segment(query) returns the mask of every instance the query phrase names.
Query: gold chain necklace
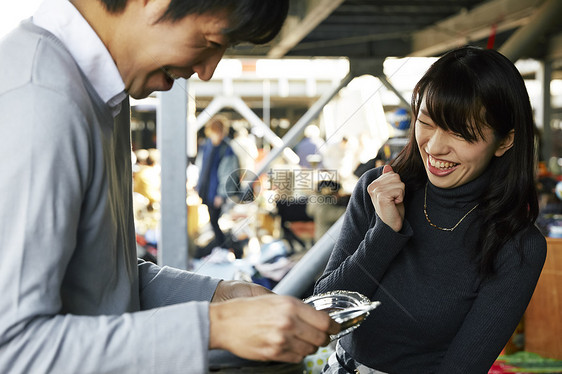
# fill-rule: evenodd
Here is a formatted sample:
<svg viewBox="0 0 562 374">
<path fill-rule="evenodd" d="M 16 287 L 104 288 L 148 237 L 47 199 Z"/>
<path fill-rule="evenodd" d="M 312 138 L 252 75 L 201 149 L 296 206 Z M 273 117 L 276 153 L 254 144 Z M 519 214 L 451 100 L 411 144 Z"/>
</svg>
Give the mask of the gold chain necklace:
<svg viewBox="0 0 562 374">
<path fill-rule="evenodd" d="M 468 215 L 478 207 L 479 203 L 477 204 L 464 215 L 453 227 L 449 228 L 443 228 L 438 226 L 431 222 L 427 212 L 427 182 L 425 187 L 424 202 L 424 213 L 427 221 L 430 225 L 431 226 L 437 229 L 444 231 L 453 231 Z"/>
</svg>

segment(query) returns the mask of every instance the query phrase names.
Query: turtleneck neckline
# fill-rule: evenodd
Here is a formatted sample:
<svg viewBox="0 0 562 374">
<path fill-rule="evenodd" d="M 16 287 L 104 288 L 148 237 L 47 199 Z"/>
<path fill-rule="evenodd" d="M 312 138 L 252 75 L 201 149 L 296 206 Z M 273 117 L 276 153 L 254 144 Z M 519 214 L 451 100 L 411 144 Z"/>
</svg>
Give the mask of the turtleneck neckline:
<svg viewBox="0 0 562 374">
<path fill-rule="evenodd" d="M 477 178 L 467 183 L 455 188 L 441 188 L 434 185 L 428 180 L 427 185 L 427 196 L 428 204 L 437 204 L 441 208 L 463 208 L 467 205 L 478 201 L 489 182 L 491 171 L 490 173 L 491 168 L 489 167 Z"/>
</svg>

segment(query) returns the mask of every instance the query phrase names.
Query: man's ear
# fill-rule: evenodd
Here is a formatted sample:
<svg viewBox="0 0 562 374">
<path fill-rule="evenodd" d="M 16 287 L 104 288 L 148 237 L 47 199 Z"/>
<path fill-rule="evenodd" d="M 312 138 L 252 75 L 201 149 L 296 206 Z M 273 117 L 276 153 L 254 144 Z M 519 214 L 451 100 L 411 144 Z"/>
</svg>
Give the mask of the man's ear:
<svg viewBox="0 0 562 374">
<path fill-rule="evenodd" d="M 497 157 L 501 157 L 508 150 L 513 146 L 514 140 L 514 130 L 512 129 L 504 138 L 499 141 L 498 146 L 494 154 Z"/>
</svg>

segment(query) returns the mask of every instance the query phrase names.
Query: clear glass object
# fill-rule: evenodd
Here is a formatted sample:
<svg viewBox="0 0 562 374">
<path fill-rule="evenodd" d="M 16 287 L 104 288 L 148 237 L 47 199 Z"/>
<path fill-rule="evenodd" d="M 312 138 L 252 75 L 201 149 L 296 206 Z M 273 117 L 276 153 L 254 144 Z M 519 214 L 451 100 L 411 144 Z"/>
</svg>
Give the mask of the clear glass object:
<svg viewBox="0 0 562 374">
<path fill-rule="evenodd" d="M 317 310 L 325 311 L 329 314 L 331 318 L 341 325 L 341 330 L 338 334 L 329 336 L 332 341 L 337 339 L 353 331 L 369 316 L 370 312 L 381 304 L 378 300 L 371 302 L 367 297 L 357 292 L 342 290 L 337 290 L 311 296 L 305 299 L 304 302 L 312 306 Z"/>
</svg>

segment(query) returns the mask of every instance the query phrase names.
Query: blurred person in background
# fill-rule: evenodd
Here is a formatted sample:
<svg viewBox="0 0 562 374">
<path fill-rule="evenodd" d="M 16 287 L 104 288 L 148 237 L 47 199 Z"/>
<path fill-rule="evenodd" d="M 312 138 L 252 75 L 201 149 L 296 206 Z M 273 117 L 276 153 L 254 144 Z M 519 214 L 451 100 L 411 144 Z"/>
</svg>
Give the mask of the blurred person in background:
<svg viewBox="0 0 562 374">
<path fill-rule="evenodd" d="M 240 164 L 240 168 L 243 172 L 247 171 L 256 172 L 256 161 L 259 156 L 259 152 L 255 136 L 249 132 L 247 128 L 241 125 L 235 132 L 234 137 L 230 143 L 230 145 L 237 156 Z"/>
<path fill-rule="evenodd" d="M 137 160 L 139 160 L 138 155 L 147 155 L 143 160 L 138 162 L 138 169 L 133 174 L 133 182 L 134 192 L 139 193 L 148 199 L 149 203 L 149 209 L 158 209 L 161 198 L 161 183 L 159 161 L 159 153 L 157 149 L 146 150 L 142 149 L 137 152 Z"/>
<path fill-rule="evenodd" d="M 198 154 L 196 163 L 199 167 L 200 172 L 196 189 L 202 201 L 208 208 L 210 222 L 214 235 L 214 239 L 197 253 L 195 257 L 200 258 L 211 253 L 214 247 L 228 246 L 227 239 L 220 227 L 219 220 L 223 212 L 227 198 L 239 188 L 239 161 L 230 144 L 230 140 L 227 136 L 229 129 L 226 118 L 215 116 L 205 126 L 205 133 L 206 139 Z"/>
<path fill-rule="evenodd" d="M 311 124 L 306 127 L 304 131 L 304 137 L 295 147 L 295 153 L 300 157 L 299 164 L 302 168 L 317 168 L 315 167 L 323 168 L 321 159 L 320 150 L 324 145 L 324 141 L 320 135 L 320 130 L 317 125 Z M 310 162 L 312 155 L 314 162 Z"/>
<path fill-rule="evenodd" d="M 288 0 L 45 0 L 31 19 L 26 20 L 0 41 L 0 134 L 8 154 L 16 155 L 0 165 L 0 257 L 0 287 L 5 295 L 0 301 L 0 373 L 204 373 L 208 371 L 208 351 L 221 348 L 247 359 L 298 362 L 340 329 L 328 316 L 294 298 L 274 295 L 261 286 L 217 279 L 137 260 L 133 214 L 129 96 L 140 100 L 154 91 L 169 91 L 178 77 L 188 78 L 195 73 L 203 80 L 209 80 L 228 46 L 241 42 L 266 43 L 278 33 L 288 13 Z"/>
</svg>

